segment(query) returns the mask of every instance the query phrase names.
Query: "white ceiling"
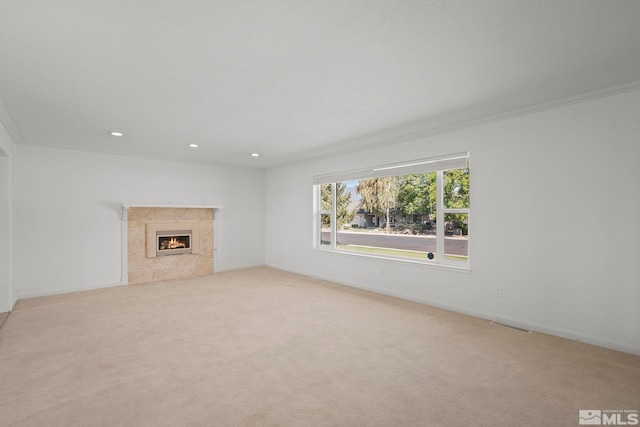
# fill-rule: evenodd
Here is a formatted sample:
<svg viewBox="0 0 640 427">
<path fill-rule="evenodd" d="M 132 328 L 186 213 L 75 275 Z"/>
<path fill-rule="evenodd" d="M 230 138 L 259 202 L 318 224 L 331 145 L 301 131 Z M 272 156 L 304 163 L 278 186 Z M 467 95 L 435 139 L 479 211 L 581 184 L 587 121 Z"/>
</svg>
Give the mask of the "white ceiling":
<svg viewBox="0 0 640 427">
<path fill-rule="evenodd" d="M 0 0 L 0 116 L 17 142 L 222 164 L 267 167 L 375 144 L 410 131 L 427 131 L 619 86 L 636 88 L 640 79 L 640 0 L 277 0 Z M 122 139 L 108 136 L 110 130 L 124 131 Z M 199 143 L 199 149 L 187 148 L 188 143 Z M 260 152 L 261 158 L 251 158 L 251 152 Z"/>
</svg>

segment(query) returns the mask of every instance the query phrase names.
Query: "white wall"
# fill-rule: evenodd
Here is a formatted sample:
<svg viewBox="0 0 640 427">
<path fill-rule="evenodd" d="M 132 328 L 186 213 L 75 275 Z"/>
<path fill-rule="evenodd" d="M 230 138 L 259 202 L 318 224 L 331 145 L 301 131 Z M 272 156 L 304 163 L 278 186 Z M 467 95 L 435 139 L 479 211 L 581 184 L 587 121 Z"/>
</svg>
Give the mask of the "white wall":
<svg viewBox="0 0 640 427">
<path fill-rule="evenodd" d="M 2 122 L 0 122 L 0 313 L 7 312 L 11 310 L 15 301 L 13 296 L 11 254 L 11 224 L 12 218 L 11 214 L 12 208 L 12 176 L 11 172 L 12 160 L 11 156 L 14 144 L 10 135 Z"/>
<path fill-rule="evenodd" d="M 264 170 L 252 168 L 218 167 L 115 155 L 17 145 L 14 166 L 14 245 L 13 250 L 14 286 L 19 298 L 121 284 L 121 239 L 122 203 L 129 202 L 204 204 L 222 205 L 223 209 L 217 211 L 214 228 L 216 271 L 264 264 Z"/>
<path fill-rule="evenodd" d="M 11 172 L 10 164 L 11 159 L 0 152 L 0 313 L 11 311 L 12 305 L 11 260 Z"/>
<path fill-rule="evenodd" d="M 447 308 L 541 331 L 640 354 L 640 222 L 637 218 L 640 207 L 639 128 L 640 90 L 507 119 L 417 140 L 266 171 L 266 261 L 267 265 Z M 471 151 L 471 176 L 472 206 L 470 251 L 472 270 L 471 274 L 425 266 L 312 250 L 312 175 L 327 173 L 458 152 Z M 504 288 L 503 298 L 494 297 L 497 287 Z M 285 227 L 282 222 L 284 209 L 287 213 Z"/>
</svg>

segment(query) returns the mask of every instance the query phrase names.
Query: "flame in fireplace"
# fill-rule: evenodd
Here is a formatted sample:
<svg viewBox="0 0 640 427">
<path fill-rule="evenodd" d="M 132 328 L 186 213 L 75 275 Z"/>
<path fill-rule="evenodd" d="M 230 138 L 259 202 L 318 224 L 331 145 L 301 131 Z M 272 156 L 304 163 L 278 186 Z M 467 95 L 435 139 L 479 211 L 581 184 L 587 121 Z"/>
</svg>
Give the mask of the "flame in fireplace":
<svg viewBox="0 0 640 427">
<path fill-rule="evenodd" d="M 159 245 L 158 249 L 162 251 L 164 250 L 185 249 L 189 249 L 189 237 L 185 236 L 170 237 L 159 237 Z"/>
<path fill-rule="evenodd" d="M 182 241 L 180 241 L 175 238 L 171 238 L 171 239 L 167 244 L 167 249 L 171 249 L 186 248 L 186 243 Z"/>
</svg>

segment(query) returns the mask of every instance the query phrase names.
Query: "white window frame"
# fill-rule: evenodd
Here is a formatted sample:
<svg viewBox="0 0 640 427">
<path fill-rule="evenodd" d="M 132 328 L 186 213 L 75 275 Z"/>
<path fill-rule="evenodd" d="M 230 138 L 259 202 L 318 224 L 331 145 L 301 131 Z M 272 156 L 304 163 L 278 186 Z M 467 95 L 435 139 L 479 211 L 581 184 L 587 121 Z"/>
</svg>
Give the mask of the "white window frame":
<svg viewBox="0 0 640 427">
<path fill-rule="evenodd" d="M 337 250 L 335 237 L 337 233 L 337 221 L 334 220 L 337 216 L 337 205 L 336 184 L 334 181 L 331 185 L 331 193 L 332 197 L 331 206 L 332 206 L 331 210 L 321 210 L 321 187 L 323 184 L 314 185 L 314 202 L 315 206 L 313 211 L 318 213 L 314 216 L 314 223 L 318 225 L 315 228 L 314 248 L 325 248 L 328 246 L 332 249 Z M 320 225 L 322 215 L 331 215 L 330 245 L 322 245 L 322 228 Z"/>
<path fill-rule="evenodd" d="M 470 245 L 472 228 L 470 208 L 445 208 L 444 203 L 444 171 L 468 167 L 470 152 L 463 152 L 449 155 L 379 166 L 363 169 L 316 176 L 313 177 L 314 211 L 314 234 L 313 245 L 314 249 L 348 255 L 373 258 L 379 258 L 428 265 L 441 266 L 467 270 L 471 269 L 470 262 L 471 256 Z M 434 260 L 423 260 L 390 255 L 375 255 L 344 250 L 340 250 L 337 245 L 337 204 L 336 183 L 347 181 L 390 176 L 401 176 L 416 173 L 435 172 L 436 172 L 436 210 L 437 214 L 436 229 L 436 255 Z M 467 235 L 467 261 L 452 260 L 445 257 L 445 223 L 444 218 L 446 214 L 466 214 L 469 227 L 469 231 Z M 321 188 L 322 184 L 331 184 L 332 205 L 330 211 L 321 211 Z M 321 215 L 331 215 L 331 221 L 330 244 L 321 245 L 322 237 Z"/>
</svg>

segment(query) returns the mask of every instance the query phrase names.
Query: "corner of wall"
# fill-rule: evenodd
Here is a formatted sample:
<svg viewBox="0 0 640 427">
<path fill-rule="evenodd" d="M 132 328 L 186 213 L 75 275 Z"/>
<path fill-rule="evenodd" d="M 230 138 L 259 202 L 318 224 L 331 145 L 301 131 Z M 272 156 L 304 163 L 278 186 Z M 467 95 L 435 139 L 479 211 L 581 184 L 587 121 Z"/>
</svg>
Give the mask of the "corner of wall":
<svg viewBox="0 0 640 427">
<path fill-rule="evenodd" d="M 0 103 L 0 173 L 2 177 L 0 192 L 0 234 L 7 237 L 0 242 L 0 264 L 2 272 L 0 278 L 0 311 L 11 311 L 16 304 L 12 270 L 12 222 L 13 214 L 13 159 L 12 155 L 15 150 L 15 143 L 11 134 L 5 124 L 5 117 L 2 113 L 3 109 Z"/>
<path fill-rule="evenodd" d="M 0 102 L 0 156 L 4 152 L 7 156 L 11 156 L 14 148 L 19 139 L 17 130 L 12 120 L 1 101 Z"/>
<path fill-rule="evenodd" d="M 18 299 L 16 294 L 15 293 L 15 292 L 11 292 L 10 301 L 10 305 L 9 310 L 10 312 L 13 311 L 17 303 Z M 13 289 L 11 290 L 13 291 Z"/>
</svg>

